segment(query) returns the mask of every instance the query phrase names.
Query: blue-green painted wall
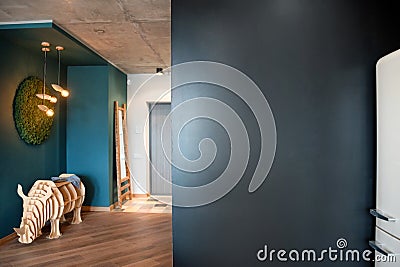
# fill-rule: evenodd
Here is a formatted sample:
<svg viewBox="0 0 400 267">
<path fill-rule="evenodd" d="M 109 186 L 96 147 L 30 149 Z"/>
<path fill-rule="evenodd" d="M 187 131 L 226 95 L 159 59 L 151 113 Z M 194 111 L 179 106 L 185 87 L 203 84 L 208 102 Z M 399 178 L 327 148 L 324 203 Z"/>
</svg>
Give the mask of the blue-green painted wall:
<svg viewBox="0 0 400 267">
<path fill-rule="evenodd" d="M 68 114 L 67 121 L 67 172 L 76 174 L 82 178 L 86 188 L 86 195 L 84 205 L 101 206 L 109 206 L 108 196 L 109 192 L 108 187 L 108 168 L 109 157 L 108 148 L 108 111 L 107 107 L 108 97 L 108 66 L 70 66 L 68 69 L 68 86 L 71 91 L 71 95 L 68 103 L 67 110 Z"/>
<path fill-rule="evenodd" d="M 115 202 L 114 194 L 115 190 L 114 174 L 115 170 L 113 152 L 113 102 L 116 100 L 126 104 L 126 75 L 120 72 L 111 66 L 70 66 L 68 69 L 68 86 L 72 93 L 68 103 L 67 134 L 67 169 L 68 173 L 74 173 L 81 176 L 86 186 L 86 197 L 84 205 L 106 207 Z"/>
<path fill-rule="evenodd" d="M 54 124 L 49 138 L 44 144 L 36 146 L 28 145 L 21 140 L 14 125 L 13 114 L 13 100 L 18 84 L 26 77 L 30 75 L 42 77 L 43 73 L 43 60 L 39 45 L 37 53 L 33 54 L 20 47 L 5 40 L 0 40 L 0 50 L 3 51 L 0 55 L 0 114 L 0 194 L 1 198 L 0 213 L 0 238 L 1 238 L 13 232 L 13 227 L 19 226 L 22 215 L 22 201 L 16 192 L 18 182 L 22 185 L 26 194 L 36 179 L 47 179 L 51 176 L 58 175 L 65 171 L 65 100 L 62 100 L 56 92 L 51 93 L 59 98 L 59 102 L 57 103 Z M 56 60 L 50 58 L 48 61 L 48 73 L 47 80 L 49 83 L 57 81 L 57 64 Z M 65 80 L 66 70 L 63 65 L 62 70 L 61 84 Z"/>
</svg>

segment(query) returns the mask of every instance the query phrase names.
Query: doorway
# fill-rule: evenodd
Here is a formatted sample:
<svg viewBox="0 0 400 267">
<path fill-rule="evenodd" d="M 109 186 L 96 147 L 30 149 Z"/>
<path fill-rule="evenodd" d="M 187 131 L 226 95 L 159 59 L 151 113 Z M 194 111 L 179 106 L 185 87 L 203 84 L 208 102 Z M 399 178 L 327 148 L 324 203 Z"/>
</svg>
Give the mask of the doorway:
<svg viewBox="0 0 400 267">
<path fill-rule="evenodd" d="M 149 103 L 149 140 L 150 162 L 150 171 L 149 176 L 150 180 L 149 187 L 151 196 L 172 196 L 171 175 L 171 165 L 170 160 L 171 154 L 171 121 L 169 116 L 168 116 L 171 110 L 171 103 Z"/>
</svg>

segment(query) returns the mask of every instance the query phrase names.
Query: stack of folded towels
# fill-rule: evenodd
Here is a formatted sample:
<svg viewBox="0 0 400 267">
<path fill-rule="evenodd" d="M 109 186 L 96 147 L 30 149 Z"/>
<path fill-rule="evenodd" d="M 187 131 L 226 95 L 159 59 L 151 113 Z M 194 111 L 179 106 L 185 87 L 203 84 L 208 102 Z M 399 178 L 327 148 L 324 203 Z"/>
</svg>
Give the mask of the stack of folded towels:
<svg viewBox="0 0 400 267">
<path fill-rule="evenodd" d="M 62 181 L 71 182 L 76 188 L 80 189 L 80 178 L 74 174 L 62 174 L 58 177 L 51 177 L 51 180 L 54 182 L 64 182 Z"/>
</svg>

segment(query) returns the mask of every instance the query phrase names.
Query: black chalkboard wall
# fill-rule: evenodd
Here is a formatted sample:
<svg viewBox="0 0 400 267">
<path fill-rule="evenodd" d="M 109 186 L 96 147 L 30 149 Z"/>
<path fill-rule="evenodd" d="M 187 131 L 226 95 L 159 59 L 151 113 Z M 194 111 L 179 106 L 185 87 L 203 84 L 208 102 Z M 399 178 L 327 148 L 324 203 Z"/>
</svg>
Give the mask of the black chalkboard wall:
<svg viewBox="0 0 400 267">
<path fill-rule="evenodd" d="M 368 212 L 375 202 L 375 63 L 382 56 L 400 48 L 396 1 L 360 0 L 204 0 L 200 1 L 172 0 L 172 64 L 195 60 L 217 61 L 235 67 L 250 77 L 259 87 L 268 100 L 276 121 L 277 137 L 276 157 L 267 179 L 257 191 L 250 195 L 248 187 L 259 156 L 260 133 L 253 115 L 243 101 L 225 89 L 213 85 L 193 84 L 175 89 L 172 94 L 173 108 L 186 100 L 201 96 L 216 98 L 230 105 L 245 122 L 251 145 L 250 163 L 242 179 L 230 193 L 218 201 L 208 205 L 194 208 L 173 207 L 173 239 L 174 267 L 195 266 L 373 266 L 366 262 L 333 262 L 325 258 L 324 262 L 281 262 L 277 260 L 260 262 L 256 255 L 260 248 L 293 250 L 337 248 L 336 241 L 345 237 L 349 249 L 368 249 L 368 241 L 374 237 L 374 221 Z M 206 137 L 212 138 L 218 147 L 218 154 L 213 164 L 202 172 L 192 173 L 173 168 L 173 182 L 184 185 L 199 185 L 209 182 L 224 171 L 230 156 L 229 136 L 220 124 L 206 119 L 197 119 L 185 126 L 180 135 L 181 150 L 190 160 L 200 156 L 198 148 L 199 141 Z M 180 121 L 179 113 L 173 116 L 173 131 L 177 131 Z M 173 84 L 184 73 L 172 73 Z M 173 159 L 179 162 L 177 149 L 173 149 Z M 193 105 L 193 109 L 207 108 Z"/>
</svg>

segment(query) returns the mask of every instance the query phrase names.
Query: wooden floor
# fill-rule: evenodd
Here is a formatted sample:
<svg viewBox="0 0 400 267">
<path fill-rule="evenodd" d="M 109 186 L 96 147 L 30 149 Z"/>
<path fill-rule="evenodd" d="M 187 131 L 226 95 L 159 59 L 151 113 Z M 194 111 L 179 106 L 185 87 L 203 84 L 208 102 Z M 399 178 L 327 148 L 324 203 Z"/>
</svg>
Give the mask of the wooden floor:
<svg viewBox="0 0 400 267">
<path fill-rule="evenodd" d="M 28 245 L 20 244 L 16 239 L 8 242 L 0 247 L 0 266 L 144 266 L 148 267 L 155 266 L 172 266 L 172 237 L 171 214 L 129 213 L 91 212 L 84 212 L 82 216 L 83 222 L 78 225 L 62 224 L 61 229 L 63 236 L 56 240 L 45 239 L 50 231 L 49 227 L 43 228 L 43 235 Z"/>
</svg>

